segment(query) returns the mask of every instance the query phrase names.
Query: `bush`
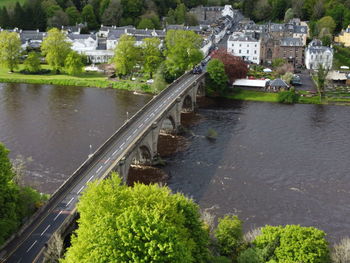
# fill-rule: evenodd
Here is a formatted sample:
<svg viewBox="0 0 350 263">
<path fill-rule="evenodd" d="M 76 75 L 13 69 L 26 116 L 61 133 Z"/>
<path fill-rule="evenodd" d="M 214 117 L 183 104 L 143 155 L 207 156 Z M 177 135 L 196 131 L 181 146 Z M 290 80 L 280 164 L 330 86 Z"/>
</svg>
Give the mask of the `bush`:
<svg viewBox="0 0 350 263">
<path fill-rule="evenodd" d="M 292 88 L 288 91 L 282 91 L 278 93 L 278 102 L 288 104 L 293 104 L 298 102 L 299 100 L 299 95 L 297 94 L 296 93 L 294 88 Z"/>
<path fill-rule="evenodd" d="M 325 233 L 318 229 L 311 227 L 302 227 L 298 225 L 288 225 L 284 227 L 280 226 L 275 227 L 271 226 L 266 226 L 262 228 L 262 234 L 255 239 L 254 243 L 257 248 L 264 250 L 265 260 L 275 260 L 278 262 L 292 262 L 315 263 L 329 263 L 330 261 L 328 244 L 325 238 Z"/>
<path fill-rule="evenodd" d="M 265 262 L 261 250 L 257 248 L 248 248 L 241 253 L 237 259 L 237 262 L 240 263 L 263 263 Z"/>
<path fill-rule="evenodd" d="M 28 56 L 24 62 L 24 70 L 30 73 L 36 73 L 40 72 L 41 68 L 40 61 L 40 56 L 38 53 L 34 52 L 30 52 L 28 55 Z"/>
<path fill-rule="evenodd" d="M 343 238 L 340 242 L 341 243 L 336 244 L 333 248 L 331 256 L 332 260 L 333 263 L 346 263 L 350 262 L 350 239 L 348 236 L 347 238 Z"/>
<path fill-rule="evenodd" d="M 233 257 L 237 257 L 239 249 L 242 244 L 243 236 L 242 227 L 242 223 L 237 216 L 226 216 L 222 219 L 220 219 L 216 230 L 215 231 L 215 236 L 217 240 L 219 246 L 219 250 L 222 255 Z"/>
<path fill-rule="evenodd" d="M 226 257 L 222 256 L 213 256 L 212 259 L 211 257 L 209 262 L 212 263 L 231 263 L 232 261 L 232 260 Z"/>
</svg>

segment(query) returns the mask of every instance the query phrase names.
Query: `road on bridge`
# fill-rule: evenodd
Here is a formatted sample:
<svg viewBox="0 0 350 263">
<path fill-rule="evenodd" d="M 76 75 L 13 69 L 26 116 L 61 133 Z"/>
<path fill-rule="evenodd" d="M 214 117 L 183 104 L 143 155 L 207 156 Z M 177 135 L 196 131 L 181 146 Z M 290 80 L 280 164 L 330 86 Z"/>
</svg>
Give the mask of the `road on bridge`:
<svg viewBox="0 0 350 263">
<path fill-rule="evenodd" d="M 95 161 L 90 164 L 83 173 L 80 174 L 71 184 L 66 187 L 67 189 L 56 198 L 46 209 L 44 214 L 32 222 L 24 231 L 24 232 L 9 243 L 2 252 L 5 252 L 5 256 L 0 261 L 12 263 L 27 262 L 35 262 L 38 256 L 54 232 L 61 226 L 64 221 L 73 211 L 80 196 L 89 182 L 99 179 L 103 175 L 112 170 L 115 163 L 121 159 L 127 150 L 128 146 L 134 143 L 159 117 L 167 107 L 171 104 L 194 82 L 199 79 L 202 75 L 187 74 L 176 84 L 170 86 L 163 92 L 152 100 L 153 104 L 149 107 L 140 115 L 132 121 L 127 129 L 122 131 L 120 135 L 110 144 L 104 150 Z"/>
</svg>

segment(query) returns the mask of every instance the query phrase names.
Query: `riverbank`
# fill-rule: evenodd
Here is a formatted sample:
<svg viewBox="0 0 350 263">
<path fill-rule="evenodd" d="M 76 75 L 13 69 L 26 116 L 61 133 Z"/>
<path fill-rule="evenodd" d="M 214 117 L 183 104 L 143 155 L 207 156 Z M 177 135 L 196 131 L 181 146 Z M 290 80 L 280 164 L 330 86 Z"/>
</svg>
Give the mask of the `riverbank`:
<svg viewBox="0 0 350 263">
<path fill-rule="evenodd" d="M 11 73 L 6 70 L 8 69 L 0 68 L 0 83 L 14 83 L 37 84 L 59 85 L 66 86 L 77 86 L 105 88 L 111 88 L 124 90 L 135 91 L 143 93 L 148 93 L 152 94 L 155 93 L 151 87 L 152 86 L 140 82 L 128 80 L 116 80 L 108 79 L 104 74 L 96 72 L 85 72 L 77 76 L 73 76 L 64 74 L 56 74 L 52 73 L 44 74 L 23 74 L 19 72 L 24 68 L 21 64 L 16 71 Z M 43 65 L 41 69 L 50 69 L 48 65 Z"/>
<path fill-rule="evenodd" d="M 240 89 L 237 88 L 232 90 L 229 94 L 225 96 L 225 98 L 237 100 L 253 101 L 268 102 L 278 102 L 278 93 L 275 93 L 259 91 Z M 336 97 L 326 97 L 322 102 L 319 96 L 307 96 L 307 92 L 303 91 L 298 91 L 300 95 L 298 103 L 301 104 L 329 104 L 346 105 L 350 105 L 350 98 Z"/>
</svg>

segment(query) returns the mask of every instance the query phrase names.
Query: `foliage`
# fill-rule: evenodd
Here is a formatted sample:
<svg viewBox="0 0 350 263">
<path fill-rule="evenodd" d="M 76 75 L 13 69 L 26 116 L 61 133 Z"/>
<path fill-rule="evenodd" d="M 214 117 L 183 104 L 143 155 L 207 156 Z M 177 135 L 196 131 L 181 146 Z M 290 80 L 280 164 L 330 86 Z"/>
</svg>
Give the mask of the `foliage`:
<svg viewBox="0 0 350 263">
<path fill-rule="evenodd" d="M 320 31 L 324 28 L 328 29 L 329 33 L 332 35 L 336 27 L 336 23 L 335 22 L 331 16 L 326 16 L 322 18 L 317 22 L 317 26 L 318 32 L 322 32 Z"/>
<path fill-rule="evenodd" d="M 280 78 L 288 84 L 290 84 L 290 83 L 294 75 L 292 72 L 289 71 L 285 73 L 285 74 Z"/>
<path fill-rule="evenodd" d="M 64 246 L 63 241 L 59 234 L 56 232 L 55 232 L 52 237 L 51 242 L 50 241 L 46 250 L 44 250 L 43 263 L 58 263 L 61 257 L 62 259 L 64 252 Z"/>
<path fill-rule="evenodd" d="M 215 236 L 217 240 L 219 246 L 220 254 L 226 256 L 235 257 L 238 255 L 239 249 L 242 243 L 243 238 L 242 223 L 237 216 L 225 216 L 224 218 L 220 219 L 217 227 L 215 231 Z"/>
<path fill-rule="evenodd" d="M 34 52 L 30 52 L 28 55 L 28 56 L 24 62 L 24 67 L 25 71 L 32 73 L 36 73 L 40 71 L 41 67 L 40 56 L 38 53 Z"/>
<path fill-rule="evenodd" d="M 0 32 L 0 64 L 4 65 L 6 67 L 12 72 L 18 67 L 20 57 L 21 53 L 21 42 L 18 35 L 14 32 L 13 32 L 4 31 Z"/>
<path fill-rule="evenodd" d="M 82 73 L 84 65 L 82 60 L 82 56 L 76 52 L 75 51 L 71 51 L 65 60 L 65 72 L 70 75 L 78 75 Z"/>
<path fill-rule="evenodd" d="M 88 29 L 92 30 L 93 29 L 97 29 L 98 27 L 98 22 L 97 22 L 93 7 L 92 5 L 88 4 L 83 8 L 82 12 L 81 17 L 82 15 L 82 21 L 87 23 L 87 25 Z"/>
<path fill-rule="evenodd" d="M 91 183 L 81 198 L 77 207 L 80 214 L 78 221 L 79 227 L 76 231 L 76 236 L 72 236 L 72 246 L 68 249 L 65 259 L 61 262 L 95 262 L 98 258 L 102 262 L 205 262 L 207 255 L 208 233 L 203 229 L 203 225 L 199 218 L 199 207 L 192 201 L 179 194 L 172 194 L 168 188 L 155 185 L 149 185 L 135 184 L 133 188 L 121 184 L 121 180 L 114 174 L 108 179 L 98 182 Z"/>
<path fill-rule="evenodd" d="M 226 74 L 224 64 L 220 60 L 216 59 L 211 59 L 213 60 L 210 60 L 207 66 L 207 71 L 211 80 L 212 80 L 214 85 L 213 90 L 218 93 L 222 95 L 225 91 L 227 87 L 227 84 L 228 78 Z"/>
<path fill-rule="evenodd" d="M 208 139 L 212 139 L 212 140 L 217 138 L 218 134 L 214 129 L 210 128 L 209 128 L 207 132 L 206 136 Z"/>
<path fill-rule="evenodd" d="M 244 234 L 243 239 L 245 243 L 249 244 L 253 243 L 253 242 L 256 238 L 257 236 L 261 235 L 261 228 L 255 228 L 249 231 Z"/>
<path fill-rule="evenodd" d="M 166 54 L 166 61 L 165 61 L 168 72 L 174 77 L 177 77 L 181 75 L 187 70 L 191 69 L 201 61 L 203 57 L 203 55 L 200 49 L 202 41 L 201 37 L 192 31 L 178 30 L 168 30 L 166 36 L 166 45 L 167 49 Z"/>
<path fill-rule="evenodd" d="M 132 36 L 126 35 L 122 35 L 115 49 L 115 55 L 113 59 L 114 63 L 115 63 L 116 71 L 119 76 L 127 75 L 131 74 L 138 61 L 139 57 L 139 50 L 135 45 L 135 38 Z"/>
<path fill-rule="evenodd" d="M 81 16 L 79 12 L 75 6 L 69 6 L 65 11 L 68 17 L 69 26 L 70 25 L 74 25 L 81 22 Z"/>
<path fill-rule="evenodd" d="M 294 88 L 290 88 L 290 90 L 286 91 L 280 91 L 278 94 L 278 102 L 288 104 L 292 104 L 297 103 L 299 99 L 299 95 L 297 94 L 296 93 Z"/>
<path fill-rule="evenodd" d="M 281 67 L 282 66 L 288 62 L 284 59 L 282 58 L 276 58 L 274 59 L 273 59 L 272 63 L 272 67 L 275 68 Z"/>
<path fill-rule="evenodd" d="M 266 260 L 275 260 L 279 262 L 293 262 L 316 263 L 328 263 L 330 259 L 329 256 L 329 250 L 327 241 L 325 239 L 325 233 L 322 231 L 312 227 L 302 227 L 298 225 L 288 225 L 284 227 L 280 226 L 275 227 L 273 226 L 266 226 L 262 228 L 262 234 L 256 238 L 255 243 L 256 247 L 265 250 Z"/>
<path fill-rule="evenodd" d="M 343 47 L 339 46 L 334 46 L 334 51 L 335 49 L 334 56 L 334 62 L 335 66 L 339 68 L 339 67 L 343 65 L 348 66 L 350 67 L 350 48 Z"/>
<path fill-rule="evenodd" d="M 123 11 L 120 0 L 110 0 L 108 7 L 108 9 L 107 7 L 103 13 L 102 20 L 102 22 L 106 25 L 117 25 L 119 24 L 122 17 Z"/>
<path fill-rule="evenodd" d="M 265 263 L 265 261 L 263 257 L 261 249 L 255 248 L 249 248 L 240 253 L 240 254 L 237 259 L 237 263 Z"/>
<path fill-rule="evenodd" d="M 212 57 L 218 59 L 223 62 L 225 69 L 226 74 L 231 84 L 237 79 L 244 78 L 247 76 L 248 70 L 247 64 L 239 57 L 233 55 L 229 53 L 225 50 L 224 49 L 220 49 L 215 52 Z"/>
<path fill-rule="evenodd" d="M 344 238 L 337 244 L 333 247 L 331 255 L 332 261 L 334 263 L 345 263 L 350 262 L 350 239 L 349 237 L 345 237 L 347 238 Z"/>
<path fill-rule="evenodd" d="M 159 92 L 166 88 L 167 84 L 164 78 L 162 67 L 163 66 L 160 66 L 157 71 L 154 77 L 154 81 L 152 85 L 153 90 L 157 92 Z"/>
<path fill-rule="evenodd" d="M 317 70 L 316 77 L 316 83 L 317 89 L 320 95 L 321 99 L 325 96 L 325 90 L 326 78 L 328 74 L 329 69 L 324 68 L 322 64 L 319 64 L 319 66 Z"/>
<path fill-rule="evenodd" d="M 139 29 L 151 29 L 155 28 L 155 25 L 154 25 L 152 20 L 149 18 L 142 18 L 140 22 L 137 27 Z"/>
<path fill-rule="evenodd" d="M 145 38 L 141 46 L 143 61 L 144 59 L 143 69 L 145 72 L 150 74 L 150 78 L 152 78 L 153 74 L 157 69 L 162 61 L 163 60 L 161 52 L 159 48 L 161 43 L 159 39 L 157 38 Z"/>
<path fill-rule="evenodd" d="M 66 58 L 69 53 L 70 53 L 71 49 L 71 45 L 66 39 L 66 37 L 64 33 L 55 28 L 49 30 L 46 39 L 45 37 L 41 46 L 41 49 L 46 58 L 47 63 L 51 66 L 54 71 L 58 72 L 63 69 Z"/>
</svg>

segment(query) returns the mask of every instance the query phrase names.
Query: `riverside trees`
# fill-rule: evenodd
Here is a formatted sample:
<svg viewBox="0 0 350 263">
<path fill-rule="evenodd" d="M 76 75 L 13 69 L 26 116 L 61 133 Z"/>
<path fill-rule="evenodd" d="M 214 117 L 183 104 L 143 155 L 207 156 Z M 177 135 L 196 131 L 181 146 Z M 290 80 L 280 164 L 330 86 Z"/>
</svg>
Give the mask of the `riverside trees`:
<svg viewBox="0 0 350 263">
<path fill-rule="evenodd" d="M 81 198 L 77 208 L 81 216 L 78 221 L 79 227 L 72 239 L 72 245 L 68 250 L 65 258 L 62 262 L 66 263 L 75 262 L 177 262 L 181 263 L 192 262 L 205 262 L 208 255 L 207 247 L 209 238 L 208 233 L 204 228 L 203 223 L 200 219 L 199 208 L 192 200 L 186 198 L 181 194 L 172 194 L 168 188 L 155 185 L 148 186 L 140 184 L 129 187 L 121 184 L 120 178 L 115 174 L 110 178 L 97 183 L 91 183 Z"/>
<path fill-rule="evenodd" d="M 2 31 L 1 33 L 0 31 L 0 64 L 4 65 L 6 67 L 12 72 L 17 68 L 21 54 L 21 42 L 17 33 L 13 32 Z"/>
</svg>

